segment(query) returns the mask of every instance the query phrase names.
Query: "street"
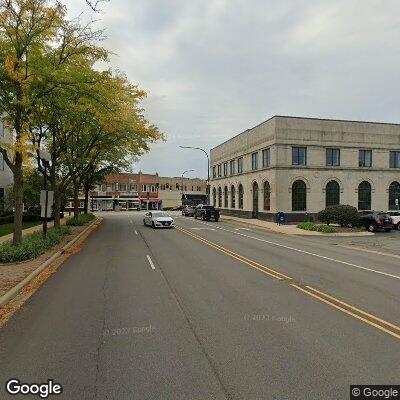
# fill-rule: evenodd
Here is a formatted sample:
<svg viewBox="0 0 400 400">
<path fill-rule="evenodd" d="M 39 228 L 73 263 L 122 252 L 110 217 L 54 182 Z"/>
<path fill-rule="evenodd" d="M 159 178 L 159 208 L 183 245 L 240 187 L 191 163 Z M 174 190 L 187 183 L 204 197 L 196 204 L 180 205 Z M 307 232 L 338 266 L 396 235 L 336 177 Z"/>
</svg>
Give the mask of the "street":
<svg viewBox="0 0 400 400">
<path fill-rule="evenodd" d="M 176 215 L 176 229 L 156 230 L 142 225 L 143 212 L 105 214 L 103 223 L 84 245 L 80 252 L 72 256 L 27 302 L 0 331 L 0 399 L 20 397 L 6 395 L 5 384 L 11 377 L 27 383 L 41 383 L 51 379 L 62 385 L 64 399 L 348 399 L 350 384 L 398 384 L 400 375 L 400 258 L 339 246 L 332 240 L 316 237 L 298 237 L 278 234 L 229 222 L 204 222 Z M 399 231 L 391 234 L 400 239 Z"/>
</svg>

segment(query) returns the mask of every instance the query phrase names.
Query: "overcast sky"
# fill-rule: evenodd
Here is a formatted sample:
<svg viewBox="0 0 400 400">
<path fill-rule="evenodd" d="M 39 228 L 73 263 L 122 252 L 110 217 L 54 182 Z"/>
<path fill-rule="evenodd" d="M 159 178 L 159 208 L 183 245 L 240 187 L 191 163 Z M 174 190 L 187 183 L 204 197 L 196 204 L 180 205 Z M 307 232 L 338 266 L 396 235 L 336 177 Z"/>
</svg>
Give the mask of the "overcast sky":
<svg viewBox="0 0 400 400">
<path fill-rule="evenodd" d="M 189 176 L 207 177 L 206 157 L 200 152 L 178 149 L 179 145 L 203 147 L 207 150 L 236 134 L 263 121 L 276 114 L 300 116 L 393 122 L 400 122 L 400 0 L 144 0 L 111 0 L 103 6 L 98 26 L 106 29 L 107 39 L 103 45 L 117 55 L 112 57 L 112 66 L 126 72 L 130 80 L 149 92 L 145 104 L 146 116 L 166 134 L 167 141 L 152 146 L 151 152 L 143 157 L 133 169 L 167 176 L 180 176 L 184 170 L 195 169 Z M 73 17 L 87 8 L 82 0 L 65 0 Z"/>
</svg>

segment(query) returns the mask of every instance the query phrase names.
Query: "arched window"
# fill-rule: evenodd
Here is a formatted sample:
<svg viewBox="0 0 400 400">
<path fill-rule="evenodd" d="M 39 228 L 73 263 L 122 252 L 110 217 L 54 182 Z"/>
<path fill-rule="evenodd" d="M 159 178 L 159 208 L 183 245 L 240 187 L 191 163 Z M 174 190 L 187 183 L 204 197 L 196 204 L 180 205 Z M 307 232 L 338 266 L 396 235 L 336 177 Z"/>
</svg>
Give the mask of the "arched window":
<svg viewBox="0 0 400 400">
<path fill-rule="evenodd" d="M 238 193 L 238 207 L 239 209 L 243 209 L 243 188 L 242 184 L 239 184 Z"/>
<path fill-rule="evenodd" d="M 361 182 L 358 188 L 358 209 L 361 210 L 371 210 L 371 185 L 368 181 L 365 181 Z"/>
<path fill-rule="evenodd" d="M 305 182 L 301 180 L 298 180 L 293 183 L 292 188 L 292 211 L 306 211 L 307 205 L 307 191 Z"/>
<path fill-rule="evenodd" d="M 213 191 L 213 204 L 215 208 L 217 206 L 216 193 L 216 189 L 214 186 Z"/>
<path fill-rule="evenodd" d="M 264 210 L 269 211 L 270 209 L 270 196 L 271 194 L 270 185 L 268 181 L 267 180 L 264 184 Z"/>
<path fill-rule="evenodd" d="M 224 188 L 224 207 L 227 208 L 228 208 L 228 189 L 226 185 Z"/>
<path fill-rule="evenodd" d="M 218 189 L 218 207 L 222 207 L 222 190 L 220 186 Z"/>
<path fill-rule="evenodd" d="M 337 181 L 332 180 L 327 183 L 326 188 L 326 207 L 340 204 L 340 187 Z"/>
<path fill-rule="evenodd" d="M 236 201 L 236 189 L 234 185 L 232 185 L 231 188 L 231 208 L 235 208 L 236 204 L 235 205 Z"/>
<path fill-rule="evenodd" d="M 400 183 L 398 182 L 392 182 L 389 187 L 389 210 L 399 210 L 400 208 L 399 206 L 400 202 Z"/>
</svg>

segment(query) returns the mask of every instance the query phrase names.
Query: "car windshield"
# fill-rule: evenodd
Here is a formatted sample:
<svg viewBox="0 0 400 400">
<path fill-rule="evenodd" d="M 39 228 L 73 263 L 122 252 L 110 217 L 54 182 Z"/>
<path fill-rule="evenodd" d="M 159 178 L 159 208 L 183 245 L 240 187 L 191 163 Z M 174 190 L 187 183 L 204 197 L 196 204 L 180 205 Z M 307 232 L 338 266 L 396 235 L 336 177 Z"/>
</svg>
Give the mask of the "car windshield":
<svg viewBox="0 0 400 400">
<path fill-rule="evenodd" d="M 152 215 L 154 217 L 169 217 L 169 215 L 165 212 L 153 212 Z"/>
</svg>

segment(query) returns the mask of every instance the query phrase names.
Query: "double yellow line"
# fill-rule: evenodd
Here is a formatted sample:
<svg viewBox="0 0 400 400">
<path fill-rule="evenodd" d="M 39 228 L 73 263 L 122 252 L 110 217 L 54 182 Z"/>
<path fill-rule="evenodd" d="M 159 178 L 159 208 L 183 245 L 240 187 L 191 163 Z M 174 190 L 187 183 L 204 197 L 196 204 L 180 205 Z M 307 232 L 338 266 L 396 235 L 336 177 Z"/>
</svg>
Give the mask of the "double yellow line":
<svg viewBox="0 0 400 400">
<path fill-rule="evenodd" d="M 180 226 L 175 226 L 179 231 L 239 261 L 269 276 L 282 281 L 287 281 L 290 285 L 292 287 L 330 306 L 379 330 L 384 332 L 397 339 L 400 339 L 400 326 L 391 323 L 351 305 L 345 302 L 309 286 L 303 286 L 297 283 L 290 277 L 282 273 L 243 256 L 200 236 L 188 231 Z"/>
</svg>

